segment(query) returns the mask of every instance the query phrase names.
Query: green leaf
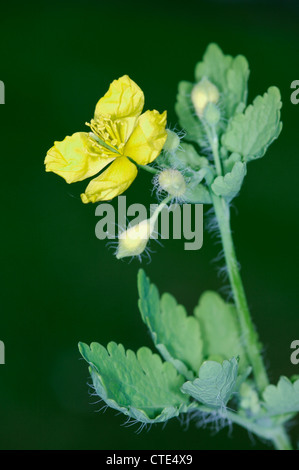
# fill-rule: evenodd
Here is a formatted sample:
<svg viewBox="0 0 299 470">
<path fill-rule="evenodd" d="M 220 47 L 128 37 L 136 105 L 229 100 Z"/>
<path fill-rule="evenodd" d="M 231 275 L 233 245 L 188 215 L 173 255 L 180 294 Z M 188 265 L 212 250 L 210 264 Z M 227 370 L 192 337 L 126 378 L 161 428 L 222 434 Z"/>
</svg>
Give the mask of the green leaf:
<svg viewBox="0 0 299 470">
<path fill-rule="evenodd" d="M 195 149 L 192 144 L 181 143 L 179 148 L 174 154 L 169 156 L 169 159 L 172 164 L 172 166 L 178 169 L 183 169 L 190 168 L 193 170 L 197 171 L 201 169 L 209 166 L 209 162 L 207 158 L 199 155 Z"/>
<path fill-rule="evenodd" d="M 224 176 L 218 176 L 214 181 L 211 187 L 214 193 L 218 196 L 222 196 L 230 200 L 234 198 L 239 192 L 241 188 L 244 178 L 246 174 L 246 164 L 241 162 L 236 162 L 231 172 L 228 173 Z"/>
<path fill-rule="evenodd" d="M 240 372 L 243 372 L 249 366 L 244 348 L 241 342 L 240 333 L 236 309 L 234 305 L 227 303 L 220 297 L 218 293 L 210 291 L 206 291 L 202 295 L 196 308 L 194 314 L 199 320 L 201 332 L 204 344 L 203 351 L 204 357 L 208 358 L 212 356 L 219 356 L 223 359 L 229 359 L 233 356 L 240 358 L 239 365 Z"/>
<path fill-rule="evenodd" d="M 202 361 L 202 342 L 199 325 L 198 321 L 192 316 L 187 316 L 185 309 L 182 305 L 178 305 L 174 297 L 167 293 L 162 295 L 161 300 L 158 291 L 155 285 L 151 284 L 144 271 L 141 268 L 138 273 L 139 307 L 143 321 L 148 327 L 155 345 L 161 354 L 163 358 L 173 364 L 178 371 L 188 379 L 192 378 L 197 371 Z"/>
<path fill-rule="evenodd" d="M 198 184 L 198 185 L 194 187 L 191 184 L 190 187 L 187 183 L 187 188 L 184 194 L 184 202 L 186 203 L 203 204 L 211 204 L 212 202 L 209 191 L 208 190 L 203 184 Z"/>
<path fill-rule="evenodd" d="M 267 410 L 270 415 L 279 415 L 299 412 L 299 379 L 293 383 L 286 377 L 282 376 L 279 380 L 277 386 L 271 385 L 267 386 L 263 393 L 264 404 Z"/>
<path fill-rule="evenodd" d="M 93 343 L 89 346 L 83 343 L 79 343 L 79 350 L 83 357 L 90 365 L 90 371 L 96 392 L 109 406 L 132 418 L 144 423 L 163 422 L 187 410 L 189 400 L 181 393 L 180 388 L 184 380 L 170 363 L 163 363 L 158 355 L 154 354 L 146 347 L 139 348 L 137 355 L 131 350 L 125 351 L 124 347 L 111 341 L 106 348 L 97 343 Z"/>
<path fill-rule="evenodd" d="M 206 361 L 200 368 L 198 378 L 193 381 L 194 382 L 189 381 L 183 384 L 181 390 L 195 399 L 199 402 L 210 407 L 215 408 L 225 407 L 235 389 L 238 371 L 238 360 L 234 357 L 228 361 L 225 360 L 222 364 L 212 361 Z"/>
<path fill-rule="evenodd" d="M 191 99 L 191 93 L 193 86 L 191 82 L 183 81 L 179 83 L 178 91 L 177 100 L 175 107 L 176 112 L 178 116 L 181 127 L 187 132 L 186 139 L 196 142 L 201 145 L 206 146 L 206 141 L 204 131 L 202 125 L 199 120 L 195 113 Z"/>
<path fill-rule="evenodd" d="M 224 171 L 225 174 L 231 172 L 236 162 L 240 162 L 241 161 L 241 157 L 239 154 L 235 153 L 231 153 L 228 158 L 225 156 L 222 161 L 222 164 Z M 223 147 L 221 147 L 221 150 L 227 152 L 227 150 Z"/>
<path fill-rule="evenodd" d="M 261 158 L 265 153 L 268 147 L 279 135 L 282 127 L 280 120 L 280 110 L 282 105 L 278 88 L 274 87 L 270 87 L 265 95 L 256 97 L 252 105 L 248 106 L 244 113 L 237 114 L 230 120 L 226 131 L 222 138 L 222 143 L 229 151 L 239 153 L 243 158 L 245 162 L 247 162 L 257 158 Z"/>
<path fill-rule="evenodd" d="M 198 82 L 204 77 L 208 78 L 211 82 L 217 86 L 221 94 L 221 101 L 226 113 L 227 118 L 231 117 L 235 112 L 237 107 L 240 103 L 246 104 L 247 96 L 247 85 L 249 74 L 249 70 L 247 61 L 245 57 L 240 55 L 234 58 L 229 55 L 224 55 L 222 51 L 217 44 L 212 43 L 208 47 L 203 57 L 203 61 L 197 64 L 195 71 L 195 77 Z"/>
</svg>

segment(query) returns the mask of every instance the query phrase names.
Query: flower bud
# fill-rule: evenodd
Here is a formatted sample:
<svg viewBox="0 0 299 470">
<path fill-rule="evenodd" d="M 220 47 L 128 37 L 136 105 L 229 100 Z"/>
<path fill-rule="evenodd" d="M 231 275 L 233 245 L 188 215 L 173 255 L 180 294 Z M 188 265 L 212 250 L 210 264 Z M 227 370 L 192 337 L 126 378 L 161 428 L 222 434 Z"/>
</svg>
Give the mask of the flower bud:
<svg viewBox="0 0 299 470">
<path fill-rule="evenodd" d="M 163 149 L 167 152 L 171 153 L 175 152 L 178 148 L 180 144 L 180 137 L 174 132 L 169 129 L 166 129 L 167 135 L 167 139 L 164 145 Z"/>
<path fill-rule="evenodd" d="M 191 95 L 191 99 L 194 106 L 196 112 L 199 118 L 202 118 L 206 107 L 208 103 L 217 103 L 220 97 L 219 91 L 217 87 L 206 78 L 204 77 L 201 81 L 194 86 Z"/>
<path fill-rule="evenodd" d="M 167 192 L 170 196 L 177 197 L 181 197 L 185 193 L 186 187 L 186 183 L 184 178 L 181 172 L 175 169 L 165 169 L 159 174 L 158 178 L 158 182 L 159 188 Z"/>
<path fill-rule="evenodd" d="M 149 219 L 146 219 L 139 223 L 129 228 L 120 234 L 118 238 L 119 242 L 118 247 L 116 253 L 116 258 L 119 259 L 126 257 L 130 257 L 139 256 L 146 250 L 146 246 L 154 231 L 156 226 L 156 222 L 160 213 L 165 206 L 166 208 L 168 203 L 171 199 L 170 195 L 163 200 L 155 210 Z"/>
<path fill-rule="evenodd" d="M 139 223 L 131 227 L 130 227 L 119 235 L 119 243 L 118 248 L 116 254 L 116 258 L 119 259 L 126 257 L 137 256 L 141 255 L 145 249 L 149 239 L 154 229 L 154 225 L 151 221 L 151 219 L 146 219 Z"/>
</svg>

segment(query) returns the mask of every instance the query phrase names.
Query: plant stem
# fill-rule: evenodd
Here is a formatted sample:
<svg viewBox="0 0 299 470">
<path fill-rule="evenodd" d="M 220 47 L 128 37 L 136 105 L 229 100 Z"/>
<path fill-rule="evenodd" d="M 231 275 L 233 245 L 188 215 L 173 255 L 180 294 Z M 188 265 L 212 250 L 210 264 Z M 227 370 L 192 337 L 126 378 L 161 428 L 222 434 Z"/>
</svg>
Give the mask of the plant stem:
<svg viewBox="0 0 299 470">
<path fill-rule="evenodd" d="M 276 432 L 272 438 L 272 440 L 276 450 L 293 450 L 290 440 L 284 428 L 279 428 L 277 434 Z"/>
<path fill-rule="evenodd" d="M 217 134 L 215 128 L 215 126 L 211 126 L 203 119 L 202 121 L 208 140 L 210 144 L 214 159 L 216 171 L 219 177 L 222 173 L 222 167 L 220 158 L 219 153 L 219 143 Z"/>
<path fill-rule="evenodd" d="M 210 188 L 210 193 L 219 227 L 220 231 L 228 274 L 237 311 L 241 332 L 241 338 L 250 363 L 252 367 L 257 388 L 260 394 L 260 396 L 269 383 L 268 377 L 261 353 L 261 346 L 251 318 L 243 285 L 240 273 L 232 236 L 230 221 L 230 211 L 228 202 L 222 197 L 216 196 Z M 233 412 L 226 411 L 226 417 L 232 421 L 238 424 L 259 436 L 272 441 L 277 450 L 293 450 L 288 436 L 283 426 L 281 425 L 269 428 L 261 426 L 253 419 L 249 419 Z M 222 166 L 219 151 L 219 143 L 217 133 L 215 127 L 210 125 L 202 120 L 214 159 L 216 171 L 218 176 L 222 176 Z"/>
<path fill-rule="evenodd" d="M 157 175 L 155 174 L 159 174 L 159 171 L 156 169 L 147 165 L 142 165 L 138 164 L 135 162 L 134 162 L 137 167 L 148 172 Z"/>
<path fill-rule="evenodd" d="M 241 329 L 242 339 L 249 360 L 253 368 L 253 371 L 259 392 L 261 393 L 269 383 L 266 371 L 261 354 L 260 347 L 256 333 L 250 315 L 245 293 L 240 275 L 234 246 L 232 236 L 230 224 L 230 213 L 229 206 L 225 199 L 217 196 L 210 189 L 210 192 L 220 230 L 222 242 L 230 283 L 232 287 L 233 294 L 238 314 L 239 321 Z M 218 175 L 222 174 L 221 164 L 219 154 L 219 144 L 217 134 L 214 127 L 210 127 L 205 124 L 205 128 L 214 158 L 216 168 Z"/>
<path fill-rule="evenodd" d="M 229 277 L 238 314 L 239 321 L 241 329 L 241 337 L 250 362 L 253 368 L 253 371 L 259 392 L 262 393 L 265 388 L 269 383 L 266 371 L 261 354 L 261 350 L 257 335 L 251 319 L 247 302 L 240 274 L 231 232 L 230 221 L 230 215 L 229 206 L 223 198 L 211 194 L 220 230 L 226 263 Z"/>
<path fill-rule="evenodd" d="M 241 331 L 241 337 L 249 360 L 252 366 L 256 384 L 258 389 L 261 394 L 269 382 L 266 370 L 262 359 L 261 350 L 256 331 L 252 322 L 239 270 L 231 232 L 230 221 L 230 213 L 228 203 L 222 198 L 212 194 L 211 195 L 221 235 L 223 248 L 230 282 L 237 310 Z M 228 418 L 260 436 L 272 441 L 277 450 L 292 450 L 292 446 L 283 426 L 269 429 L 265 429 L 257 425 L 254 421 L 250 421 L 237 414 L 230 412 Z"/>
<path fill-rule="evenodd" d="M 221 412 L 217 410 L 218 417 L 225 419 L 242 427 L 255 434 L 261 438 L 272 442 L 276 450 L 292 450 L 292 446 L 288 437 L 283 427 L 279 426 L 276 428 L 271 428 L 263 426 L 256 421 L 252 418 L 248 418 L 230 410 L 226 410 Z M 215 414 L 216 410 L 203 405 L 198 405 L 197 409 L 204 413 L 208 413 Z"/>
</svg>

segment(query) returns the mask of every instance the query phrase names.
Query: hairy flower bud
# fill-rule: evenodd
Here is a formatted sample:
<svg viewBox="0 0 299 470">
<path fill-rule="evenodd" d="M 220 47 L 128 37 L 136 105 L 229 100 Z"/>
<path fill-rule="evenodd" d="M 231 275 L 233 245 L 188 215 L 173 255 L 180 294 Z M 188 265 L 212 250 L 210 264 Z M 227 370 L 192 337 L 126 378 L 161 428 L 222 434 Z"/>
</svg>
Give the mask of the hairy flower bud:
<svg viewBox="0 0 299 470">
<path fill-rule="evenodd" d="M 165 169 L 159 174 L 158 179 L 158 184 L 160 189 L 167 192 L 170 196 L 177 197 L 182 197 L 186 190 L 186 183 L 184 178 L 182 174 L 179 170 L 173 169 Z"/>
<path fill-rule="evenodd" d="M 194 86 L 191 95 L 191 99 L 196 112 L 199 118 L 202 118 L 206 107 L 208 103 L 212 103 L 216 104 L 220 97 L 219 91 L 217 87 L 206 78 L 204 78 Z"/>
<path fill-rule="evenodd" d="M 151 221 L 151 219 L 147 219 L 129 228 L 120 234 L 118 248 L 116 254 L 116 258 L 119 259 L 126 257 L 133 256 L 138 256 L 142 254 L 145 249 L 149 239 L 154 229 L 154 225 Z"/>
</svg>

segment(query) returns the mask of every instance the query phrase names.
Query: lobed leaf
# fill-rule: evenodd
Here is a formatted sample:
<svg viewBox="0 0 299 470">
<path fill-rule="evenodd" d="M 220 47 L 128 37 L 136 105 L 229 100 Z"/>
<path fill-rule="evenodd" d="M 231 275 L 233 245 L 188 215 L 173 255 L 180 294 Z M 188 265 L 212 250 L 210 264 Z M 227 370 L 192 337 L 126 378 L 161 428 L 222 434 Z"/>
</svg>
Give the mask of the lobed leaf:
<svg viewBox="0 0 299 470">
<path fill-rule="evenodd" d="M 205 358 L 217 357 L 221 360 L 228 359 L 234 356 L 240 358 L 239 365 L 240 372 L 244 372 L 248 367 L 248 363 L 245 350 L 242 344 L 240 336 L 240 330 L 238 322 L 236 309 L 234 305 L 225 302 L 218 293 L 211 291 L 206 291 L 201 295 L 198 305 L 195 309 L 194 314 L 199 321 L 203 342 L 203 353 Z"/>
<path fill-rule="evenodd" d="M 203 359 L 202 352 L 203 345 L 198 321 L 193 316 L 188 316 L 185 309 L 182 305 L 178 305 L 174 297 L 167 293 L 162 295 L 161 300 L 158 290 L 155 285 L 151 284 L 144 271 L 140 269 L 138 275 L 139 307 L 143 321 L 148 327 L 155 345 L 164 359 L 172 363 L 179 372 L 187 378 L 192 378 L 198 370 Z"/>
<path fill-rule="evenodd" d="M 293 384 L 286 376 L 281 376 L 277 385 L 278 386 L 272 385 L 267 386 L 263 393 L 264 405 L 270 415 L 279 415 L 291 413 L 295 413 L 299 412 L 299 380 L 296 380 Z"/>
<path fill-rule="evenodd" d="M 226 406 L 235 389 L 238 371 L 238 360 L 234 357 L 228 361 L 226 359 L 222 364 L 214 361 L 207 361 L 203 363 L 199 370 L 198 378 L 191 382 L 191 381 L 184 383 L 181 389 L 183 393 L 188 394 L 199 402 L 212 408 L 221 408 Z"/>
<path fill-rule="evenodd" d="M 226 131 L 222 137 L 222 143 L 229 151 L 238 153 L 242 156 L 244 161 L 247 162 L 262 157 L 271 143 L 277 138 L 281 131 L 282 125 L 280 121 L 280 110 L 282 105 L 278 88 L 274 87 L 270 87 L 265 95 L 256 97 L 252 105 L 248 106 L 244 113 L 238 113 L 230 120 Z"/>
<path fill-rule="evenodd" d="M 224 55 L 222 51 L 216 43 L 212 43 L 207 48 L 203 57 L 203 61 L 198 63 L 195 70 L 195 76 L 198 83 L 202 78 L 207 77 L 211 82 L 217 86 L 221 94 L 221 101 L 227 118 L 233 116 L 238 106 L 242 103 L 246 104 L 247 96 L 247 85 L 249 74 L 249 70 L 247 61 L 245 57 L 241 55 L 239 55 L 234 58 L 229 55 Z"/>
<path fill-rule="evenodd" d="M 189 401 L 187 397 L 179 390 L 184 380 L 170 363 L 163 363 L 160 357 L 145 347 L 140 348 L 136 354 L 130 350 L 125 351 L 124 347 L 111 341 L 106 348 L 97 343 L 93 343 L 89 346 L 83 343 L 79 343 L 79 350 L 83 357 L 90 365 L 90 371 L 95 389 L 100 398 L 104 400 L 108 406 L 117 410 L 132 418 L 144 423 L 163 422 L 187 410 Z"/>
<path fill-rule="evenodd" d="M 246 174 L 246 164 L 241 162 L 236 162 L 233 167 L 233 169 L 224 176 L 217 176 L 211 186 L 213 191 L 217 196 L 221 196 L 226 198 L 229 200 L 233 199 L 239 192 L 242 186 L 244 178 Z"/>
</svg>

